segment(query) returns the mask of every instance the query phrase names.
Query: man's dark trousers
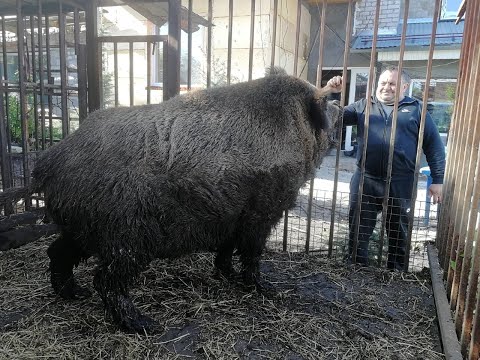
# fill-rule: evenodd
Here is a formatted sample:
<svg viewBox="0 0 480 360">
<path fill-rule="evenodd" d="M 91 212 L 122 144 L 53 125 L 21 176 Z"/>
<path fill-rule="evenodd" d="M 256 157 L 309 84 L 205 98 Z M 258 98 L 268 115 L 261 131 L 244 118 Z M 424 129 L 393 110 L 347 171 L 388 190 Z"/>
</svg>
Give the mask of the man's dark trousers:
<svg viewBox="0 0 480 360">
<path fill-rule="evenodd" d="M 404 270 L 405 258 L 405 254 L 408 232 L 408 217 L 411 210 L 411 200 L 413 181 L 413 175 L 401 178 L 392 178 L 387 209 L 387 215 L 386 228 L 388 239 L 388 249 L 387 268 L 391 269 Z M 383 198 L 385 194 L 385 190 L 386 180 L 370 176 L 365 173 L 364 180 L 357 251 L 356 256 L 356 262 L 368 265 L 368 244 L 376 224 L 377 214 L 382 211 Z M 357 209 L 359 184 L 361 174 L 358 168 L 352 177 L 350 184 L 349 233 L 349 255 L 352 257 L 355 232 L 355 225 Z"/>
</svg>

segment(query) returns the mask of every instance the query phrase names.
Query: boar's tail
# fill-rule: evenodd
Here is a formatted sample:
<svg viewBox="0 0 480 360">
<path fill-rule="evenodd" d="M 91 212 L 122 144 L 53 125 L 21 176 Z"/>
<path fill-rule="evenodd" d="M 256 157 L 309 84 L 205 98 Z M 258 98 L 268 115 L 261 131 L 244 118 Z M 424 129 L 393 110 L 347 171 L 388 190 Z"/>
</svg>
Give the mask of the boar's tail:
<svg viewBox="0 0 480 360">
<path fill-rule="evenodd" d="M 0 192 L 0 205 L 4 205 L 8 203 L 12 203 L 13 201 L 17 201 L 22 198 L 26 196 L 30 195 L 34 192 L 33 188 L 30 184 L 29 186 L 22 187 L 18 187 L 6 189 L 2 192 Z"/>
</svg>

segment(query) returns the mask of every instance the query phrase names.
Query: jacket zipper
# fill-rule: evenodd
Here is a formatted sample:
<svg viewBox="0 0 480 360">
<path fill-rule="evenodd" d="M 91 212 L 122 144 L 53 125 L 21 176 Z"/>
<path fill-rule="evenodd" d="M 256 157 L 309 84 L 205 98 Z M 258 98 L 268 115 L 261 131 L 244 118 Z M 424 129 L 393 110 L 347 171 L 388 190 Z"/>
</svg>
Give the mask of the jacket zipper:
<svg viewBox="0 0 480 360">
<path fill-rule="evenodd" d="M 377 104 L 377 105 L 384 119 L 385 124 L 383 131 L 383 141 L 381 161 L 380 173 L 382 177 L 384 176 L 385 172 L 385 147 L 387 144 L 386 137 L 388 121 L 388 118 L 384 108 L 382 104 L 378 103 Z"/>
</svg>

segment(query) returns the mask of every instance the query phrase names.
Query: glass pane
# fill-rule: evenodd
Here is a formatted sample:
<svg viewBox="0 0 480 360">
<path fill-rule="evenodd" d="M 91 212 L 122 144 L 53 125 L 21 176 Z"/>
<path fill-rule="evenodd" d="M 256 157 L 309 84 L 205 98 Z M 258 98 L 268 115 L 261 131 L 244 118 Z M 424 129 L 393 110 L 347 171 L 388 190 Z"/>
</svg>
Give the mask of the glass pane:
<svg viewBox="0 0 480 360">
<path fill-rule="evenodd" d="M 356 75 L 355 96 L 355 101 L 357 101 L 366 97 L 368 80 L 368 73 L 357 73 Z"/>
</svg>

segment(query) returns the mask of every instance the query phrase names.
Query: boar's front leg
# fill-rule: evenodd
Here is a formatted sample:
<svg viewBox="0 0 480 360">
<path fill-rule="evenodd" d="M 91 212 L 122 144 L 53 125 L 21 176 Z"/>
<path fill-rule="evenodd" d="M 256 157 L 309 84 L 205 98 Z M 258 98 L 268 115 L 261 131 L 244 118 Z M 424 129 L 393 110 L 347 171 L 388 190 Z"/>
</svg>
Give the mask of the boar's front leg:
<svg viewBox="0 0 480 360">
<path fill-rule="evenodd" d="M 107 262 L 103 261 L 103 264 L 98 266 L 94 279 L 94 287 L 102 298 L 107 314 L 113 318 L 114 322 L 127 332 L 134 332 L 143 334 L 156 332 L 160 328 L 159 324 L 149 317 L 142 314 L 135 306 L 129 297 L 128 286 L 132 283 L 134 278 L 142 269 L 133 261 L 126 256 L 119 256 L 112 261 Z"/>
</svg>

